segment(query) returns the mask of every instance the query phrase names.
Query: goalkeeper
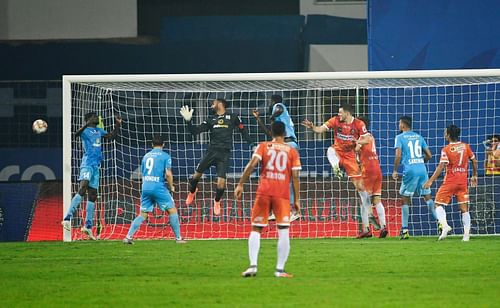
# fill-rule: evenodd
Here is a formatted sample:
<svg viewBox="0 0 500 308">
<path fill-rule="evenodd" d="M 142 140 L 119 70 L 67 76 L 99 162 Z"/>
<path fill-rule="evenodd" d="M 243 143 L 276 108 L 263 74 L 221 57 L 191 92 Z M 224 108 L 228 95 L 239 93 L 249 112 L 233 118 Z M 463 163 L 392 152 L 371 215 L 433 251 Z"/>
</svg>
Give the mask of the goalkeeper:
<svg viewBox="0 0 500 308">
<path fill-rule="evenodd" d="M 226 178 L 226 174 L 229 167 L 229 162 L 232 146 L 233 148 L 233 133 L 236 127 L 239 130 L 243 138 L 247 143 L 252 144 L 249 134 L 238 115 L 225 111 L 229 103 L 224 99 L 218 98 L 212 101 L 211 107 L 214 115 L 205 120 L 199 125 L 194 125 L 191 120 L 192 116 L 194 110 L 187 106 L 183 106 L 180 111 L 181 115 L 187 123 L 189 131 L 194 135 L 204 132 L 210 132 L 210 142 L 207 151 L 197 167 L 195 172 L 189 182 L 189 192 L 186 201 L 186 205 L 191 205 L 194 200 L 198 183 L 201 178 L 203 173 L 212 166 L 216 166 L 217 174 L 217 187 L 215 193 L 213 208 L 213 213 L 220 216 L 220 201 L 225 190 Z"/>
</svg>

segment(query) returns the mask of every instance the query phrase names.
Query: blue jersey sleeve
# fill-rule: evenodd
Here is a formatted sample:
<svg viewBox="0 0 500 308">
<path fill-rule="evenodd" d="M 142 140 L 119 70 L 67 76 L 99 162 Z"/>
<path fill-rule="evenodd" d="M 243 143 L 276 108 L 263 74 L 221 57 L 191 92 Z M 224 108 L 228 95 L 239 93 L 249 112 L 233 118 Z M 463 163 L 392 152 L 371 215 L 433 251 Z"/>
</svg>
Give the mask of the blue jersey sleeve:
<svg viewBox="0 0 500 308">
<path fill-rule="evenodd" d="M 273 115 L 276 111 L 279 106 L 282 110 L 283 108 L 283 112 L 287 111 L 286 106 L 284 104 L 280 103 L 276 103 L 273 107 L 272 112 Z"/>
<path fill-rule="evenodd" d="M 95 128 L 100 132 L 101 136 L 107 135 L 108 133 L 108 132 L 101 128 Z"/>
<path fill-rule="evenodd" d="M 172 162 L 171 158 L 169 154 L 166 153 L 164 154 L 165 158 L 165 170 L 170 169 L 171 169 L 172 163 Z"/>
<path fill-rule="evenodd" d="M 424 150 L 428 148 L 428 146 L 423 137 L 421 135 L 420 137 L 420 141 L 422 149 Z"/>
<path fill-rule="evenodd" d="M 395 149 L 398 148 L 402 149 L 403 143 L 402 145 L 401 135 L 397 135 L 395 139 L 394 149 L 395 147 Z"/>
</svg>

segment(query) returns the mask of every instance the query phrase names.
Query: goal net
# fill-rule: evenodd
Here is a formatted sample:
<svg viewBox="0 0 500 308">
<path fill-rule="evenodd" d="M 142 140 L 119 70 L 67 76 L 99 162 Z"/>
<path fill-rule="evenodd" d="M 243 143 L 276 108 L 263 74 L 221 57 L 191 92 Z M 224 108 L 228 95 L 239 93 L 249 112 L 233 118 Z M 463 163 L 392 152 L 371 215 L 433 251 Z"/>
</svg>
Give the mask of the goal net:
<svg viewBox="0 0 500 308">
<path fill-rule="evenodd" d="M 453 123 L 462 129 L 461 140 L 470 144 L 479 161 L 479 186 L 470 189 L 472 234 L 495 234 L 499 232 L 499 182 L 495 176 L 484 176 L 485 148 L 482 143 L 488 136 L 500 132 L 500 70 L 454 70 L 450 71 L 405 71 L 383 72 L 249 74 L 170 75 L 63 76 L 64 184 L 64 206 L 65 212 L 78 186 L 79 167 L 83 153 L 81 141 L 72 134 L 84 124 L 83 115 L 94 110 L 102 117 L 107 131 L 114 129 L 114 116 L 121 115 L 123 122 L 119 136 L 113 141 L 103 141 L 103 159 L 100 169 L 101 176 L 93 231 L 102 239 L 120 239 L 125 236 L 131 222 L 139 212 L 141 188 L 140 161 L 150 148 L 152 134 L 162 134 L 166 139 L 165 151 L 172 155 L 172 169 L 177 190 L 173 195 L 180 216 L 182 236 L 191 239 L 246 238 L 251 227 L 249 219 L 258 181 L 257 171 L 253 174 L 241 201 L 234 201 L 233 190 L 252 154 L 251 150 L 238 133 L 234 134 L 234 147 L 220 216 L 213 215 L 212 210 L 216 179 L 214 167 L 203 175 L 194 204 L 185 206 L 189 179 L 206 150 L 209 140 L 207 132 L 197 136 L 190 134 L 179 110 L 184 104 L 194 108 L 193 122 L 198 125 L 209 116 L 211 100 L 224 97 L 230 104 L 229 111 L 240 115 L 252 138 L 257 141 L 266 141 L 266 136 L 259 129 L 251 110 L 257 109 L 268 124 L 270 95 L 280 94 L 295 124 L 303 168 L 300 175 L 302 208 L 301 219 L 292 223 L 290 236 L 305 238 L 355 236 L 359 231 L 359 198 L 348 178 L 336 179 L 326 157 L 327 148 L 332 144 L 333 134 L 316 135 L 298 124 L 306 118 L 318 125 L 337 114 L 339 105 L 346 100 L 355 106 L 355 116 L 368 116 L 371 122 L 369 129 L 375 138 L 383 174 L 382 201 L 386 209 L 387 224 L 390 236 L 398 235 L 401 225 L 401 213 L 398 192 L 401 183 L 390 178 L 394 159 L 394 140 L 398 132 L 399 116 L 408 115 L 413 118 L 413 129 L 422 135 L 430 147 L 433 157 L 427 164 L 429 175 L 434 171 L 439 161 L 440 150 L 446 144 L 443 134 L 445 126 Z M 410 209 L 410 235 L 437 235 L 436 223 L 422 200 L 416 196 Z M 156 209 L 135 235 L 137 239 L 173 238 L 167 214 Z M 72 219 L 72 231 L 63 233 L 65 241 L 82 239 L 80 228 L 84 222 L 86 197 Z M 461 219 L 455 202 L 447 208 L 449 222 L 457 234 L 462 232 Z M 276 229 L 272 223 L 263 237 L 276 237 Z M 439 180 L 433 187 L 433 197 L 440 184 Z"/>
</svg>

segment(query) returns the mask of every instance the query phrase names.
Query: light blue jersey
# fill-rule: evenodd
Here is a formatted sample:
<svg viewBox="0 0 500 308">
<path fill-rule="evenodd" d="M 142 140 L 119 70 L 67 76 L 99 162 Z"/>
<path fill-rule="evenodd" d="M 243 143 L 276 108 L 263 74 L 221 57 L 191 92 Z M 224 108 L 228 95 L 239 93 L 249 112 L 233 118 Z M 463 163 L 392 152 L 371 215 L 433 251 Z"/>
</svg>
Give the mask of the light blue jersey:
<svg viewBox="0 0 500 308">
<path fill-rule="evenodd" d="M 80 136 L 82 141 L 84 153 L 80 167 L 80 168 L 91 167 L 98 167 L 102 159 L 101 142 L 101 137 L 108 134 L 106 131 L 100 128 L 94 127 L 88 127 L 83 130 Z"/>
<path fill-rule="evenodd" d="M 407 131 L 396 136 L 394 147 L 401 149 L 402 155 L 402 159 L 401 161 L 404 167 L 403 176 L 403 181 L 400 190 L 400 194 L 407 196 L 412 196 L 416 192 L 422 195 L 430 194 L 430 189 L 423 189 L 422 186 L 428 179 L 427 169 L 425 165 L 424 156 L 424 152 L 428 147 L 422 136 L 412 131 Z"/>
<path fill-rule="evenodd" d="M 171 168 L 171 159 L 170 155 L 160 149 L 153 149 L 143 157 L 141 165 L 142 178 L 141 209 L 142 212 L 152 212 L 154 204 L 158 205 L 162 211 L 174 207 L 174 202 L 170 194 L 165 187 L 165 174 L 166 170 Z"/>
<path fill-rule="evenodd" d="M 285 125 L 285 137 L 288 138 L 292 138 L 296 141 L 297 139 L 294 130 L 294 124 L 285 105 L 282 103 L 278 103 L 273 106 L 272 113 L 273 114 L 275 113 L 278 106 L 282 108 L 284 110 L 283 111 L 279 116 L 275 118 L 275 121 L 279 121 L 284 123 Z"/>
</svg>

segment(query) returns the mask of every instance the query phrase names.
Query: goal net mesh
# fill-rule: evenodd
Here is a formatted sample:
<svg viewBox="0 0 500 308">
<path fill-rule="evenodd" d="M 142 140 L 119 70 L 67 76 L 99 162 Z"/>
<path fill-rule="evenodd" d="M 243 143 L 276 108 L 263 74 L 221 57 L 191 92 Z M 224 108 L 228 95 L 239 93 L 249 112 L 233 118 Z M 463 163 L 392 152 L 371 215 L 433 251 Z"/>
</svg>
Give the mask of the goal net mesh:
<svg viewBox="0 0 500 308">
<path fill-rule="evenodd" d="M 166 139 L 165 151 L 172 155 L 172 169 L 177 190 L 173 195 L 179 213 L 182 235 L 189 239 L 246 238 L 251 227 L 249 219 L 258 181 L 257 171 L 253 174 L 241 201 L 234 201 L 233 190 L 252 154 L 251 149 L 236 131 L 226 190 L 222 200 L 222 212 L 220 216 L 213 215 L 212 209 L 216 180 L 215 168 L 208 169 L 200 183 L 195 202 L 190 206 L 185 205 L 189 180 L 209 143 L 208 133 L 192 136 L 179 112 L 181 106 L 188 105 L 195 109 L 192 122 L 199 124 L 209 116 L 211 100 L 224 97 L 230 104 L 228 110 L 240 115 L 254 141 L 266 141 L 266 136 L 259 129 L 251 110 L 257 109 L 269 125 L 269 97 L 274 94 L 281 95 L 295 124 L 303 168 L 300 175 L 302 208 L 301 219 L 292 223 L 290 236 L 305 238 L 355 236 L 359 231 L 359 197 L 349 179 L 336 179 L 326 157 L 327 148 L 333 143 L 333 133 L 316 135 L 298 124 L 306 118 L 319 125 L 338 113 L 338 105 L 346 101 L 355 105 L 356 116 L 368 116 L 371 122 L 369 129 L 375 138 L 383 174 L 382 202 L 386 209 L 387 223 L 390 235 L 398 235 L 401 225 L 401 213 L 398 192 L 401 182 L 390 179 L 394 158 L 394 139 L 398 132 L 399 116 L 408 115 L 413 118 L 413 130 L 421 134 L 430 146 L 433 157 L 427 164 L 429 175 L 434 171 L 439 161 L 440 150 L 445 144 L 443 133 L 446 126 L 453 123 L 462 129 L 461 140 L 470 144 L 479 161 L 479 186 L 470 189 L 472 228 L 472 234 L 498 234 L 499 220 L 497 187 L 494 176 L 485 176 L 483 164 L 485 153 L 483 142 L 488 136 L 499 132 L 500 114 L 499 107 L 500 77 L 479 77 L 475 78 L 432 78 L 317 80 L 220 81 L 184 82 L 71 82 L 71 116 L 72 133 L 82 126 L 84 113 L 95 111 L 104 119 L 106 131 L 111 131 L 114 126 L 114 117 L 118 115 L 124 119 L 119 136 L 113 141 L 103 141 L 103 158 L 94 226 L 94 233 L 102 239 L 119 239 L 124 237 L 132 221 L 139 213 L 141 186 L 140 163 L 144 154 L 151 149 L 152 134 L 162 134 Z M 421 198 L 415 197 L 410 208 L 410 235 L 437 235 L 436 223 Z M 173 238 L 167 214 L 155 209 L 136 234 L 137 239 Z M 73 195 L 78 189 L 78 176 L 83 150 L 80 139 L 72 137 L 71 142 L 71 165 L 71 190 Z M 84 224 L 86 197 L 72 220 L 72 239 L 83 238 L 78 228 Z M 457 234 L 462 232 L 461 218 L 455 203 L 447 208 L 449 222 Z M 276 230 L 272 223 L 262 236 L 275 238 Z M 433 184 L 433 197 L 440 183 Z"/>
</svg>

